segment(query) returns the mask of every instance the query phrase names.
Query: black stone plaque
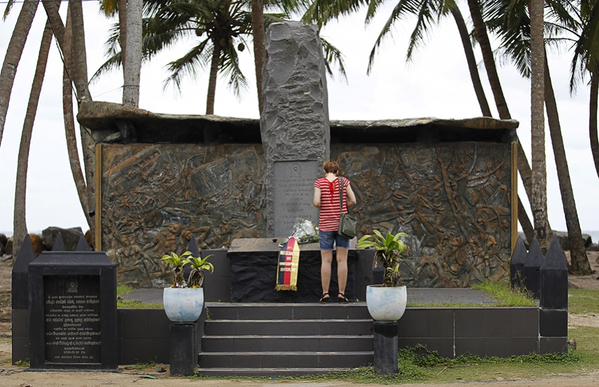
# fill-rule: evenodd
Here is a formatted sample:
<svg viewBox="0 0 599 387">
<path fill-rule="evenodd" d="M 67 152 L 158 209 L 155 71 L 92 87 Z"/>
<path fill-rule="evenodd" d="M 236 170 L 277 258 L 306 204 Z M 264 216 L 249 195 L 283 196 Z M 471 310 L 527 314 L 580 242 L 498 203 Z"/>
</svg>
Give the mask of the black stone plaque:
<svg viewBox="0 0 599 387">
<path fill-rule="evenodd" d="M 103 252 L 66 252 L 44 252 L 35 260 L 29 264 L 29 305 L 30 361 L 31 369 L 117 369 L 119 354 L 117 331 L 116 291 L 116 267 Z"/>
<path fill-rule="evenodd" d="M 49 276 L 44 282 L 44 311 L 45 333 L 45 356 L 47 362 L 60 363 L 101 363 L 101 329 L 99 276 Z"/>
<path fill-rule="evenodd" d="M 315 179 L 319 176 L 319 161 L 276 161 L 274 164 L 274 177 L 273 181 L 274 233 L 275 236 L 288 236 L 292 233 L 293 225 L 300 219 L 308 219 L 317 225 L 318 217 L 317 209 L 312 205 Z"/>
</svg>

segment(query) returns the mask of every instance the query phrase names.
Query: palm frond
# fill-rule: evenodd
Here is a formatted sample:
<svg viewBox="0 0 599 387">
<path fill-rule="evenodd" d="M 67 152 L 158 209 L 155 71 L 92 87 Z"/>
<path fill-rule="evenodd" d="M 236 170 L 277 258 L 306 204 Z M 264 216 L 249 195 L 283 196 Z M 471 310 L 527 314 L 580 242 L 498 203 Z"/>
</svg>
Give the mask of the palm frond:
<svg viewBox="0 0 599 387">
<path fill-rule="evenodd" d="M 188 76 L 195 77 L 197 67 L 203 68 L 208 63 L 205 52 L 211 52 L 213 48 L 209 39 L 205 39 L 195 46 L 183 56 L 167 64 L 167 68 L 170 73 L 169 77 L 164 81 L 164 87 L 166 87 L 170 84 L 174 84 L 179 91 L 181 87 L 181 81 L 183 77 Z"/>
<path fill-rule="evenodd" d="M 334 76 L 332 66 L 336 65 L 338 68 L 338 70 L 347 82 L 347 76 L 343 59 L 343 55 L 340 50 L 327 40 L 326 38 L 320 37 L 323 48 L 324 53 L 325 65 L 327 72 L 330 76 Z"/>
<path fill-rule="evenodd" d="M 9 14 L 14 4 L 14 0 L 9 0 L 6 2 L 6 6 L 3 15 L 3 21 L 5 21 Z"/>
<path fill-rule="evenodd" d="M 233 44 L 229 44 L 222 49 L 223 62 L 220 71 L 228 80 L 228 84 L 236 95 L 239 95 L 241 88 L 247 86 L 247 81 L 239 66 L 239 60 L 237 52 Z"/>
<path fill-rule="evenodd" d="M 380 32 L 370 52 L 367 70 L 367 74 L 369 74 L 372 68 L 377 49 L 381 44 L 383 40 L 387 35 L 390 31 L 393 24 L 403 16 L 407 14 L 413 13 L 417 12 L 417 8 L 418 0 L 399 0 L 399 1 L 392 11 L 389 17 Z"/>
<path fill-rule="evenodd" d="M 433 20 L 433 16 L 434 10 L 432 6 L 433 2 L 424 0 L 421 4 L 422 5 L 418 13 L 417 22 L 415 27 L 411 35 L 407 52 L 406 57 L 408 61 L 412 59 L 412 55 L 414 50 L 423 42 L 424 36 L 431 24 Z"/>
<path fill-rule="evenodd" d="M 114 54 L 101 65 L 96 71 L 91 78 L 89 82 L 92 83 L 99 79 L 99 77 L 108 72 L 121 66 L 122 64 L 122 56 L 120 51 Z"/>
<path fill-rule="evenodd" d="M 307 23 L 315 23 L 320 28 L 330 21 L 338 18 L 342 16 L 350 14 L 360 9 L 364 5 L 369 2 L 366 0 L 314 0 L 306 10 L 301 19 Z"/>
</svg>

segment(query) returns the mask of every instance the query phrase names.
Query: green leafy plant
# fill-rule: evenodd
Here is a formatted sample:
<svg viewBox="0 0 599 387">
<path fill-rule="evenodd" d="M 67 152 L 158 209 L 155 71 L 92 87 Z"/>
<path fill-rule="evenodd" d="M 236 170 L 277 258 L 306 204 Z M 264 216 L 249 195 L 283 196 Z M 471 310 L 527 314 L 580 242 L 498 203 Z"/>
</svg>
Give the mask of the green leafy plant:
<svg viewBox="0 0 599 387">
<path fill-rule="evenodd" d="M 210 255 L 203 258 L 201 257 L 195 257 L 190 251 L 186 251 L 180 255 L 174 252 L 163 256 L 161 259 L 166 266 L 172 270 L 174 278 L 172 287 L 177 288 L 185 287 L 198 288 L 202 287 L 206 272 L 214 272 L 214 265 L 208 261 L 213 256 Z M 184 277 L 184 269 L 188 266 L 191 268 L 187 280 Z"/>
<path fill-rule="evenodd" d="M 161 258 L 162 262 L 166 265 L 166 267 L 171 269 L 173 273 L 173 281 L 172 286 L 173 288 L 186 287 L 186 284 L 184 278 L 184 268 L 187 263 L 187 258 L 192 257 L 192 253 L 189 251 L 185 251 L 183 254 L 179 255 L 175 252 L 165 255 Z"/>
<path fill-rule="evenodd" d="M 376 254 L 375 259 L 379 259 L 382 263 L 384 268 L 384 287 L 393 287 L 399 285 L 401 271 L 400 266 L 401 259 L 408 251 L 408 245 L 402 240 L 409 235 L 403 232 L 394 233 L 388 232 L 385 236 L 379 230 L 374 230 L 372 234 L 364 235 L 358 242 L 358 247 L 364 249 L 372 248 L 376 250 Z"/>
<path fill-rule="evenodd" d="M 187 282 L 187 286 L 194 288 L 198 288 L 202 287 L 206 272 L 214 272 L 214 265 L 208 261 L 213 255 L 209 255 L 203 258 L 190 255 L 185 261 L 185 264 L 189 266 L 191 270 Z"/>
</svg>

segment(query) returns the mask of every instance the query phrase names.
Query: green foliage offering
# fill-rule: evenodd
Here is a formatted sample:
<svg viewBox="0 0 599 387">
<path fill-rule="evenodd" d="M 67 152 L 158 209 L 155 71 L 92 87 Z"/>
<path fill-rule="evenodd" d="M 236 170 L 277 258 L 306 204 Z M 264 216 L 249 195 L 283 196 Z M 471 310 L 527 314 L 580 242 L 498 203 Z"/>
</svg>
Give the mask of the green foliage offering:
<svg viewBox="0 0 599 387">
<path fill-rule="evenodd" d="M 379 230 L 374 230 L 372 235 L 364 235 L 358 242 L 358 248 L 365 249 L 373 248 L 377 251 L 375 259 L 380 259 L 385 269 L 384 276 L 384 287 L 393 287 L 399 285 L 401 271 L 400 266 L 401 259 L 408 251 L 408 246 L 403 242 L 403 238 L 407 237 L 407 234 L 402 232 L 395 233 L 389 232 L 385 237 Z"/>
<path fill-rule="evenodd" d="M 213 256 L 210 255 L 203 258 L 201 257 L 194 257 L 190 251 L 186 251 L 180 255 L 174 252 L 163 256 L 161 260 L 167 267 L 172 269 L 174 276 L 173 288 L 186 287 L 201 288 L 205 277 L 205 272 L 213 272 L 214 268 L 213 264 L 207 261 Z M 184 267 L 189 266 L 191 270 L 187 280 L 184 279 Z"/>
<path fill-rule="evenodd" d="M 569 289 L 569 312 L 572 313 L 580 314 L 599 313 L 599 290 L 585 289 Z"/>
<path fill-rule="evenodd" d="M 527 295 L 525 292 L 512 289 L 507 281 L 496 282 L 487 281 L 473 286 L 471 288 L 483 291 L 493 298 L 498 302 L 496 306 L 507 307 L 533 307 L 537 306 L 536 301 Z"/>
<path fill-rule="evenodd" d="M 180 255 L 174 252 L 169 253 L 171 254 L 164 255 L 161 259 L 166 266 L 172 270 L 174 277 L 172 287 L 174 288 L 185 287 L 185 281 L 183 277 L 183 269 L 186 263 L 186 258 L 192 256 L 192 254 L 190 251 L 186 251 Z"/>
<path fill-rule="evenodd" d="M 209 255 L 204 258 L 189 256 L 185 261 L 185 265 L 189 265 L 191 269 L 187 282 L 187 286 L 194 288 L 198 288 L 202 287 L 205 276 L 205 272 L 214 272 L 214 267 L 212 263 L 207 261 L 213 256 Z"/>
</svg>

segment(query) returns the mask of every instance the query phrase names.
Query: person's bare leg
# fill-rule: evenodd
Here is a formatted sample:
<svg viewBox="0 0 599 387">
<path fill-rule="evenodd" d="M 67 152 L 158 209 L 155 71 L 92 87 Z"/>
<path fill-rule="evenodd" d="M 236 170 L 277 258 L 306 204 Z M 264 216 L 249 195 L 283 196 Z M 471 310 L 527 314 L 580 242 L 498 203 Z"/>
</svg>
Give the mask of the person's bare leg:
<svg viewBox="0 0 599 387">
<path fill-rule="evenodd" d="M 348 266 L 347 262 L 348 258 L 348 248 L 337 248 L 336 253 L 337 269 L 338 281 L 339 293 L 345 294 L 348 272 Z"/>
<path fill-rule="evenodd" d="M 322 293 L 324 294 L 329 292 L 331 274 L 332 254 L 332 250 L 321 250 L 321 275 Z"/>
</svg>

